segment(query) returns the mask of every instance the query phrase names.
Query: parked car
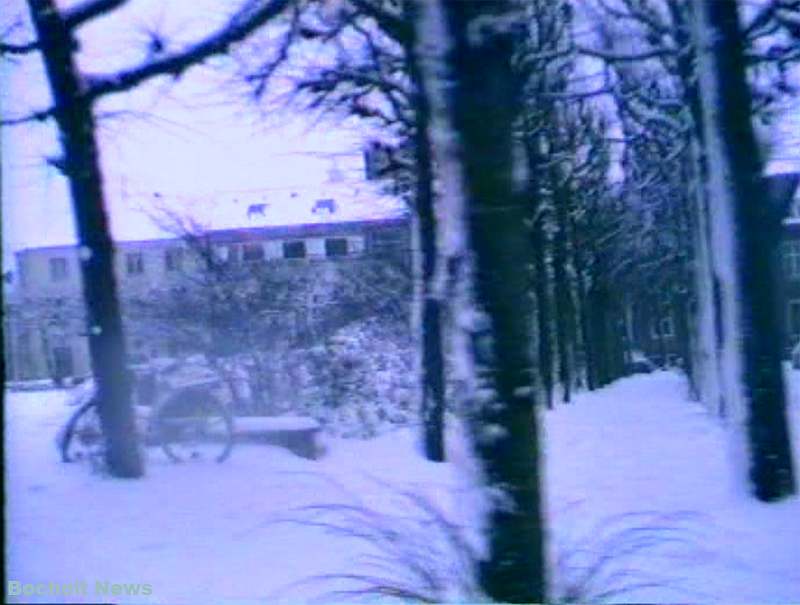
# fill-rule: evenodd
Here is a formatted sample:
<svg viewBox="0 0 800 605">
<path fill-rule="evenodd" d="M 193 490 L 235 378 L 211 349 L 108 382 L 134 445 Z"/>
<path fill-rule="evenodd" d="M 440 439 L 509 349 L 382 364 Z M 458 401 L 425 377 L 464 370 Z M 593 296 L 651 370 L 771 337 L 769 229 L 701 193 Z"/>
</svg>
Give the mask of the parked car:
<svg viewBox="0 0 800 605">
<path fill-rule="evenodd" d="M 650 373 L 656 370 L 656 366 L 651 361 L 646 358 L 638 358 L 626 364 L 625 370 L 627 374 L 631 374 Z"/>
</svg>

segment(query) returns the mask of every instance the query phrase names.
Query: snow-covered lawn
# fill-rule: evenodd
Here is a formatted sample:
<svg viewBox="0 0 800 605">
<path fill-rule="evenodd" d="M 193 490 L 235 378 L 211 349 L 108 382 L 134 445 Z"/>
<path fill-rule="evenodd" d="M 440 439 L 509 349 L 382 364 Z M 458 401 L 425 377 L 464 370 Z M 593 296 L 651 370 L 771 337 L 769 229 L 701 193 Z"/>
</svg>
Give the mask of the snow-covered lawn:
<svg viewBox="0 0 800 605">
<path fill-rule="evenodd" d="M 462 485 L 453 464 L 429 464 L 416 453 L 414 433 L 405 429 L 370 441 L 328 440 L 328 454 L 320 461 L 308 461 L 272 446 L 240 445 L 223 465 L 172 465 L 156 450 L 151 449 L 147 477 L 140 481 L 118 481 L 91 474 L 85 466 L 60 464 L 52 439 L 69 408 L 63 405 L 63 391 L 6 393 L 6 578 L 24 583 L 85 584 L 88 594 L 69 597 L 48 595 L 11 597 L 10 602 L 97 601 L 96 582 L 149 585 L 149 594 L 107 596 L 108 601 L 146 603 L 236 603 L 283 600 L 297 602 L 322 596 L 332 585 L 300 581 L 319 574 L 359 571 L 352 561 L 361 544 L 313 525 L 277 522 L 302 506 L 351 502 L 357 495 L 377 509 L 396 510 L 399 504 L 389 485 L 428 494 L 455 515 L 466 500 L 447 496 Z M 580 395 L 574 404 L 545 414 L 547 491 L 555 557 L 566 555 L 573 582 L 579 566 L 607 555 L 616 559 L 593 589 L 595 595 L 615 586 L 657 584 L 618 595 L 616 601 L 783 603 L 800 601 L 800 499 L 766 506 L 733 494 L 722 431 L 698 406 L 685 400 L 683 379 L 668 372 L 622 380 L 601 392 Z M 793 398 L 795 451 L 800 451 L 800 402 Z M 454 459 L 463 459 L 463 451 L 455 444 Z"/>
</svg>

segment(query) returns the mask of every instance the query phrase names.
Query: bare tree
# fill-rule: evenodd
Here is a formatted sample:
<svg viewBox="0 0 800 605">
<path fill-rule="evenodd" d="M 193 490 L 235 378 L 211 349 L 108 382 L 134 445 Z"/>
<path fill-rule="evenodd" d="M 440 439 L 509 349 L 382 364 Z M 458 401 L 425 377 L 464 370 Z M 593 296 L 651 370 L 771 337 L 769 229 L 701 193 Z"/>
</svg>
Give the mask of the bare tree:
<svg viewBox="0 0 800 605">
<path fill-rule="evenodd" d="M 287 31 L 282 47 L 302 46 L 304 42 L 355 48 L 350 52 L 340 54 L 337 61 L 307 68 L 294 82 L 297 93 L 307 101 L 306 108 L 318 111 L 344 112 L 379 125 L 399 143 L 379 145 L 383 155 L 382 167 L 375 176 L 402 184 L 407 199 L 415 217 L 415 227 L 419 249 L 417 302 L 420 306 L 417 332 L 420 348 L 419 398 L 422 418 L 424 454 L 432 461 L 443 461 L 445 457 L 444 425 L 446 376 L 443 343 L 447 313 L 446 304 L 434 283 L 439 263 L 435 242 L 436 225 L 434 176 L 427 128 L 430 110 L 425 97 L 420 94 L 420 72 L 414 50 L 415 33 L 409 24 L 409 2 L 394 3 L 388 0 L 350 0 L 341 3 L 332 16 L 320 17 L 324 4 L 314 3 L 294 13 L 294 26 Z M 287 51 L 247 74 L 247 78 L 261 93 L 280 64 L 289 60 Z"/>
<path fill-rule="evenodd" d="M 113 262 L 114 250 L 108 227 L 103 186 L 95 128 L 94 104 L 103 96 L 126 91 L 152 78 L 162 75 L 178 76 L 187 69 L 213 55 L 227 52 L 231 45 L 241 40 L 265 23 L 281 13 L 290 0 L 248 2 L 219 30 L 178 52 L 161 54 L 142 63 L 112 74 L 85 76 L 78 70 L 76 59 L 78 48 L 76 33 L 79 28 L 121 7 L 126 0 L 88 0 L 69 9 L 61 9 L 51 0 L 28 0 L 28 6 L 36 32 L 36 41 L 21 46 L 27 51 L 41 52 L 53 98 L 53 106 L 16 119 L 6 120 L 6 124 L 53 118 L 58 124 L 64 157 L 58 162 L 69 182 L 81 249 L 81 265 L 84 299 L 86 304 L 92 367 L 98 386 L 99 409 L 106 442 L 106 461 L 110 474 L 119 477 L 140 477 L 144 471 L 135 433 L 130 394 L 130 381 L 126 367 L 126 355 Z"/>
<path fill-rule="evenodd" d="M 530 239 L 525 226 L 526 204 L 513 183 L 514 124 L 519 110 L 519 91 L 512 65 L 520 15 L 507 0 L 438 1 L 416 0 L 413 19 L 422 69 L 424 92 L 431 106 L 431 136 L 434 158 L 443 182 L 442 215 L 446 220 L 439 233 L 439 249 L 445 253 L 458 298 L 456 311 L 463 330 L 454 342 L 461 381 L 460 402 L 468 412 L 473 447 L 491 497 L 486 516 L 488 555 L 481 565 L 480 584 L 489 597 L 504 602 L 541 602 L 546 598 L 539 465 L 539 445 L 532 370 L 532 346 L 528 304 L 529 276 L 518 268 L 516 260 L 530 258 Z"/>
<path fill-rule="evenodd" d="M 786 413 L 786 400 L 781 363 L 781 336 L 777 313 L 776 285 L 777 280 L 773 241 L 779 232 L 782 216 L 771 204 L 762 177 L 762 166 L 752 123 L 752 96 L 747 82 L 744 48 L 737 3 L 712 0 L 695 0 L 695 33 L 698 52 L 698 79 L 709 165 L 709 194 L 715 201 L 710 207 L 711 225 L 716 251 L 713 268 L 720 287 L 722 361 L 725 372 L 724 387 L 732 407 L 731 420 L 735 430 L 744 433 L 748 451 L 749 477 L 752 492 L 761 501 L 774 501 L 792 495 L 796 489 Z"/>
</svg>

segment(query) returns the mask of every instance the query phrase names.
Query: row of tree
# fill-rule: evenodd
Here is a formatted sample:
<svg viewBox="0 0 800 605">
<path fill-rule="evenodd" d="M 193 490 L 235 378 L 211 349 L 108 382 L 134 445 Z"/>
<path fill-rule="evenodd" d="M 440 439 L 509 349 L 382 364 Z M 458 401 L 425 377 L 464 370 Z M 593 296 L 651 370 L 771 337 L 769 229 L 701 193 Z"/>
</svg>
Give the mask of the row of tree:
<svg viewBox="0 0 800 605">
<path fill-rule="evenodd" d="M 408 197 L 419 243 L 418 332 L 426 454 L 435 461 L 445 458 L 443 413 L 448 405 L 465 415 L 487 493 L 488 553 L 481 570 L 481 586 L 493 600 L 536 603 L 547 598 L 536 405 L 569 400 L 576 384 L 595 389 L 623 374 L 631 352 L 630 314 L 634 303 L 672 310 L 687 372 L 698 397 L 727 417 L 746 457 L 750 491 L 764 502 L 784 498 L 796 489 L 786 421 L 776 294 L 776 243 L 787 200 L 770 198 L 752 122 L 789 90 L 786 67 L 798 59 L 798 7 L 789 0 L 767 0 L 752 14 L 740 15 L 738 3 L 709 0 L 597 0 L 592 2 L 488 0 L 342 0 L 336 3 L 295 0 L 249 1 L 220 30 L 179 52 L 160 54 L 128 70 L 82 81 L 75 64 L 75 30 L 125 2 L 94 0 L 65 12 L 48 0 L 28 0 L 38 39 L 22 45 L 3 44 L 4 53 L 42 51 L 55 105 L 30 117 L 58 122 L 81 242 L 89 249 L 82 261 L 94 369 L 100 390 L 110 469 L 118 476 L 138 476 L 143 471 L 133 438 L 124 352 L 94 130 L 93 104 L 104 95 L 125 91 L 154 76 L 176 74 L 250 36 L 265 24 L 283 33 L 268 60 L 247 57 L 244 77 L 262 94 L 285 65 L 301 64 L 319 49 L 336 49 L 305 69 L 294 85 L 308 108 L 345 112 L 381 124 L 387 133 L 385 171 Z M 589 20 L 598 25 L 589 39 L 579 35 Z"/>
</svg>

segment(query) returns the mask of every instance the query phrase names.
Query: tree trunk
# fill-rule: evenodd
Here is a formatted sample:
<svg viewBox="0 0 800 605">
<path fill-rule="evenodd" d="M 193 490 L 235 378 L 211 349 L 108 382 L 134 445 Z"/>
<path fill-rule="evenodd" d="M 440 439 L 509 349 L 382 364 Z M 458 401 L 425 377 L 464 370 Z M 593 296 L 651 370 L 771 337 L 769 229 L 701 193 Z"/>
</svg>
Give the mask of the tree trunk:
<svg viewBox="0 0 800 605">
<path fill-rule="evenodd" d="M 556 334 L 558 358 L 558 377 L 563 389 L 562 401 L 566 403 L 570 402 L 573 376 L 574 316 L 567 266 L 568 262 L 567 242 L 568 238 L 568 194 L 559 183 L 560 176 L 555 167 L 550 167 L 550 176 L 556 222 L 553 243 L 554 298 L 556 314 Z"/>
<path fill-rule="evenodd" d="M 553 409 L 554 374 L 553 369 L 554 363 L 552 341 L 552 319 L 550 294 L 548 285 L 550 281 L 546 260 L 546 234 L 541 220 L 536 220 L 532 228 L 531 240 L 534 270 L 534 288 L 536 299 L 536 312 L 539 374 L 544 392 L 545 402 L 548 409 Z"/>
<path fill-rule="evenodd" d="M 748 453 L 750 489 L 761 501 L 774 501 L 795 493 L 794 475 L 787 420 L 780 347 L 781 338 L 779 322 L 776 316 L 774 247 L 777 234 L 766 188 L 761 177 L 762 169 L 751 121 L 751 99 L 746 77 L 737 3 L 714 0 L 696 0 L 696 38 L 699 51 L 699 81 L 709 162 L 711 216 L 715 250 L 715 275 L 719 282 L 723 333 L 723 360 L 730 396 L 725 400 L 731 407 L 731 421 L 745 433 Z"/>
<path fill-rule="evenodd" d="M 541 157 L 538 148 L 538 141 L 526 133 L 525 140 L 526 159 L 528 163 L 528 193 L 530 208 L 531 251 L 534 277 L 534 292 L 536 300 L 537 350 L 538 371 L 544 393 L 545 403 L 548 409 L 553 409 L 554 363 L 552 341 L 552 318 L 550 290 L 550 278 L 546 259 L 548 244 L 545 226 L 546 214 L 543 207 L 539 184 L 539 177 Z M 532 132 L 533 126 L 527 123 L 525 131 Z"/>
<path fill-rule="evenodd" d="M 715 303 L 713 268 L 713 251 L 710 240 L 709 209 L 708 192 L 703 184 L 708 180 L 707 160 L 704 153 L 703 115 L 697 82 L 695 64 L 697 59 L 688 20 L 694 20 L 695 5 L 688 3 L 670 2 L 668 7 L 676 26 L 674 30 L 678 46 L 688 51 L 679 55 L 676 65 L 684 90 L 683 97 L 692 117 L 692 131 L 688 134 L 689 142 L 687 181 L 689 189 L 691 234 L 693 246 L 694 298 L 693 318 L 694 346 L 694 368 L 692 372 L 701 400 L 715 413 L 722 415 L 725 405 L 720 363 L 718 307 Z"/>
<path fill-rule="evenodd" d="M 516 114 L 515 78 L 512 69 L 513 38 L 508 25 L 512 6 L 507 0 L 416 0 L 418 18 L 414 19 L 420 54 L 426 53 L 423 63 L 424 87 L 432 108 L 431 138 L 445 191 L 443 202 L 447 224 L 440 232 L 440 245 L 454 255 L 448 264 L 456 271 L 460 296 L 459 319 L 467 337 L 455 340 L 465 406 L 471 416 L 469 424 L 472 444 L 491 497 L 486 503 L 487 555 L 480 568 L 480 584 L 489 597 L 500 602 L 541 602 L 545 600 L 544 537 L 542 525 L 537 418 L 534 398 L 528 274 L 523 265 L 530 256 L 530 240 L 525 221 L 527 210 L 524 196 L 516 195 L 512 182 L 512 127 Z"/>
<path fill-rule="evenodd" d="M 415 184 L 414 207 L 417 216 L 418 236 L 421 257 L 422 301 L 421 326 L 421 387 L 420 391 L 423 428 L 424 453 L 427 459 L 438 462 L 445 461 L 444 414 L 446 409 L 445 392 L 445 363 L 442 343 L 443 293 L 438 291 L 435 281 L 437 274 L 436 221 L 433 184 L 434 178 L 429 135 L 430 111 L 428 100 L 421 92 L 423 88 L 422 77 L 415 48 L 416 36 L 412 29 L 410 42 L 407 48 L 409 74 L 415 89 L 413 100 L 416 120 L 413 137 L 415 168 Z M 406 2 L 409 19 L 413 18 L 413 4 Z"/>
<path fill-rule="evenodd" d="M 586 378 L 586 386 L 587 390 L 594 390 L 598 388 L 597 369 L 593 336 L 591 327 L 594 316 L 591 306 L 589 291 L 589 287 L 586 283 L 588 279 L 583 271 L 579 269 L 578 274 L 578 288 L 581 312 L 580 319 L 580 328 L 582 333 L 582 337 Z"/>
<path fill-rule="evenodd" d="M 55 116 L 60 132 L 64 156 L 65 173 L 68 178 L 81 248 L 81 267 L 84 299 L 87 307 L 89 343 L 93 373 L 97 382 L 99 410 L 105 441 L 105 453 L 108 470 L 113 476 L 131 478 L 143 476 L 143 463 L 137 440 L 131 400 L 131 391 L 113 263 L 114 253 L 104 206 L 102 180 L 92 107 L 81 95 L 82 84 L 72 53 L 78 44 L 60 14 L 53 0 L 28 0 L 56 109 Z"/>
</svg>

